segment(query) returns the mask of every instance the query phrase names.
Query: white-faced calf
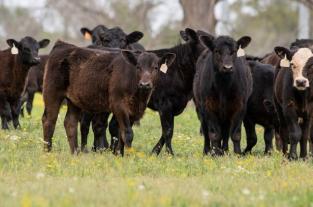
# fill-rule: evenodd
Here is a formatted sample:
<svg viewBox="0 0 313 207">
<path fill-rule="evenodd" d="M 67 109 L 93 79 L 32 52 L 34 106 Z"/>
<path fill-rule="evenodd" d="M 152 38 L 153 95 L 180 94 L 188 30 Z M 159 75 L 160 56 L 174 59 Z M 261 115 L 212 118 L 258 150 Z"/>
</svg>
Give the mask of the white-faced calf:
<svg viewBox="0 0 313 207">
<path fill-rule="evenodd" d="M 307 48 L 303 48 L 292 50 L 282 47 L 276 47 L 275 51 L 281 59 L 281 64 L 278 66 L 274 89 L 275 97 L 275 104 L 279 115 L 280 125 L 280 136 L 283 142 L 283 152 L 287 154 L 288 146 L 290 142 L 289 159 L 297 159 L 297 145 L 300 141 L 300 157 L 304 158 L 307 154 L 307 141 L 309 137 L 311 123 L 313 92 L 312 88 L 313 80 L 313 54 L 311 50 Z"/>
</svg>

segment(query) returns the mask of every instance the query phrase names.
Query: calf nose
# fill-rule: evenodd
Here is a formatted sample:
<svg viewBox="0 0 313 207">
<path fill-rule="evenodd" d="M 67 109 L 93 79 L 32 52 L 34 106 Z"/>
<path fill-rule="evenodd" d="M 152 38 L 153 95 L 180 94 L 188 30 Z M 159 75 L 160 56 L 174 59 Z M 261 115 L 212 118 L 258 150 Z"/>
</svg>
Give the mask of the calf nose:
<svg viewBox="0 0 313 207">
<path fill-rule="evenodd" d="M 223 72 L 232 72 L 233 68 L 233 66 L 229 64 L 225 64 L 224 66 L 223 64 Z"/>
<path fill-rule="evenodd" d="M 140 82 L 139 84 L 139 88 L 146 89 L 151 89 L 152 87 L 152 83 L 149 81 L 145 82 Z"/>
<path fill-rule="evenodd" d="M 307 83 L 307 80 L 303 79 L 300 79 L 296 80 L 296 86 L 299 87 L 306 87 Z"/>
<path fill-rule="evenodd" d="M 34 57 L 32 61 L 33 64 L 39 64 L 40 62 L 40 57 Z"/>
</svg>

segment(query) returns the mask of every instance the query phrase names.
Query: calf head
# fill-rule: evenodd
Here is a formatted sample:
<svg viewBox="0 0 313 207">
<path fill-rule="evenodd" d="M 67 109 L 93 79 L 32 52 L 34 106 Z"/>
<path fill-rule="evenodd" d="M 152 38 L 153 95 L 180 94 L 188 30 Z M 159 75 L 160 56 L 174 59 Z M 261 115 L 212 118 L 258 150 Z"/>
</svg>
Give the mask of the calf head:
<svg viewBox="0 0 313 207">
<path fill-rule="evenodd" d="M 188 30 L 188 28 L 185 30 L 181 30 L 180 33 L 181 38 L 186 42 L 191 41 L 192 41 L 192 36 L 191 36 L 189 31 L 189 34 L 187 34 Z M 203 36 L 208 36 L 212 38 L 213 39 L 214 39 L 214 35 L 211 34 L 201 30 L 197 30 L 197 32 L 196 33 L 198 37 Z M 191 30 L 190 28 L 189 30 Z"/>
<path fill-rule="evenodd" d="M 248 36 L 244 36 L 240 38 L 240 39 L 236 41 L 232 38 L 227 36 L 220 36 L 215 39 L 209 36 L 204 35 L 200 37 L 202 43 L 212 51 L 213 62 L 214 68 L 217 72 L 224 73 L 228 73 L 233 72 L 234 68 L 234 63 L 237 57 L 237 51 L 246 47 L 247 47 L 251 40 L 252 39 Z"/>
<path fill-rule="evenodd" d="M 23 64 L 28 65 L 30 66 L 39 64 L 40 62 L 40 58 L 38 54 L 38 50 L 45 47 L 49 44 L 50 40 L 46 39 L 44 39 L 38 42 L 34 38 L 27 36 L 20 41 L 17 41 L 13 39 L 9 39 L 8 38 L 7 43 L 11 48 L 16 47 L 18 50 L 18 55 L 20 56 L 23 63 Z"/>
<path fill-rule="evenodd" d="M 84 36 L 86 33 L 92 36 L 92 43 L 95 45 L 112 48 L 119 48 L 124 49 L 128 47 L 129 45 L 138 41 L 143 37 L 143 33 L 139 32 L 140 31 L 135 31 L 129 34 L 126 34 L 121 28 L 117 27 L 116 27 L 109 29 L 105 27 L 102 25 L 98 25 L 97 27 L 92 30 L 88 30 L 87 28 L 83 28 L 82 27 L 81 32 Z"/>
<path fill-rule="evenodd" d="M 186 43 L 190 45 L 193 51 L 193 55 L 196 57 L 198 57 L 205 48 L 201 43 L 199 37 L 203 35 L 207 36 L 210 38 L 214 39 L 214 36 L 210 34 L 203 31 L 199 30 L 197 32 L 192 29 L 188 28 L 187 27 L 184 31 L 180 31 L 180 35 L 183 40 L 187 42 Z"/>
<path fill-rule="evenodd" d="M 107 30 L 109 28 L 107 28 L 103 25 L 97 25 L 96 27 L 91 30 L 85 27 L 81 28 L 81 30 L 80 30 L 85 39 L 90 40 L 90 39 L 92 40 L 92 44 L 97 45 L 102 45 L 101 38 L 100 39 L 101 34 Z"/>
<path fill-rule="evenodd" d="M 313 40 L 311 39 L 296 39 L 295 41 L 291 43 L 290 48 L 290 49 L 294 50 L 300 48 L 308 48 L 313 49 Z"/>
<path fill-rule="evenodd" d="M 138 83 L 138 89 L 143 90 L 149 90 L 149 91 L 154 87 L 160 71 L 162 64 L 166 64 L 167 68 L 168 67 L 172 64 L 175 59 L 176 55 L 172 53 L 166 53 L 163 57 L 159 58 L 158 56 L 153 53 L 145 52 L 143 52 L 138 55 L 137 55 L 130 51 L 126 50 L 122 52 L 123 57 L 128 63 L 132 64 L 137 71 Z"/>
<path fill-rule="evenodd" d="M 293 51 L 283 47 L 275 47 L 275 51 L 278 56 L 282 59 L 286 59 L 290 62 L 290 66 L 288 67 L 292 70 L 293 82 L 293 87 L 294 87 L 298 90 L 306 90 L 310 85 L 308 77 L 309 74 L 312 74 L 313 70 L 313 55 L 312 51 L 308 48 L 301 48 L 294 50 Z"/>
<path fill-rule="evenodd" d="M 138 41 L 143 37 L 143 33 L 139 32 L 140 31 L 135 31 L 129 34 L 126 34 L 122 29 L 118 27 L 114 27 L 105 31 L 105 32 L 100 35 L 102 46 L 106 47 L 115 48 L 120 48 L 124 49 L 128 47 L 129 45 Z"/>
</svg>

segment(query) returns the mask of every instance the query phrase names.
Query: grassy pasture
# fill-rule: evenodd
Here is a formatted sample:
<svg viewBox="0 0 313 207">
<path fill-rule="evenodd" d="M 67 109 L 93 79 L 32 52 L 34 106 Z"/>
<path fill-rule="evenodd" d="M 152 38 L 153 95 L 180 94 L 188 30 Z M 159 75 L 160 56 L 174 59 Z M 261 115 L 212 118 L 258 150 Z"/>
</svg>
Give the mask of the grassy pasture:
<svg viewBox="0 0 313 207">
<path fill-rule="evenodd" d="M 32 117 L 21 118 L 22 130 L 0 131 L 0 206 L 105 206 L 242 206 L 313 206 L 313 164 L 311 158 L 305 161 L 288 162 L 280 153 L 274 152 L 272 156 L 264 156 L 263 130 L 258 128 L 258 143 L 251 155 L 244 157 L 238 157 L 231 153 L 223 157 L 218 158 L 206 157 L 202 155 L 203 140 L 199 133 L 199 123 L 192 107 L 188 107 L 183 114 L 175 119 L 175 130 L 173 140 L 173 147 L 177 156 L 172 157 L 163 152 L 159 157 L 149 155 L 150 151 L 159 138 L 161 130 L 158 115 L 154 112 L 147 110 L 140 127 L 134 126 L 134 152 L 123 158 L 113 156 L 110 152 L 81 154 L 75 157 L 70 154 L 63 123 L 66 108 L 61 109 L 53 141 L 53 153 L 43 153 L 41 118 L 43 107 L 40 95 L 36 95 L 34 110 Z M 92 133 L 90 133 L 88 146 L 92 145 Z M 243 135 L 242 144 L 242 150 L 245 145 L 245 138 Z"/>
</svg>

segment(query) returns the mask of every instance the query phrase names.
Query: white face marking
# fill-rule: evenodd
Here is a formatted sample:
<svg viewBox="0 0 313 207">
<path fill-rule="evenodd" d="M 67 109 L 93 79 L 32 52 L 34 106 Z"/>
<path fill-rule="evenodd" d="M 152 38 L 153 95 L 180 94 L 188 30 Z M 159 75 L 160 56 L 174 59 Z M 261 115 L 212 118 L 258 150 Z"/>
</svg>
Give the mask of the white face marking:
<svg viewBox="0 0 313 207">
<path fill-rule="evenodd" d="M 300 48 L 293 56 L 291 61 L 292 67 L 291 65 L 293 76 L 293 86 L 299 90 L 304 90 L 309 87 L 309 80 L 303 76 L 303 70 L 309 58 L 313 56 L 313 54 L 310 49 L 306 48 Z"/>
</svg>

